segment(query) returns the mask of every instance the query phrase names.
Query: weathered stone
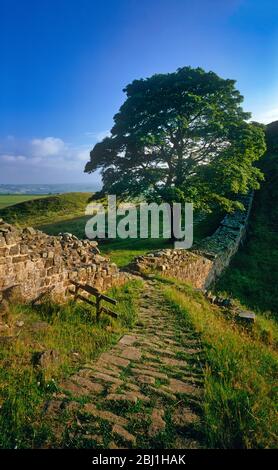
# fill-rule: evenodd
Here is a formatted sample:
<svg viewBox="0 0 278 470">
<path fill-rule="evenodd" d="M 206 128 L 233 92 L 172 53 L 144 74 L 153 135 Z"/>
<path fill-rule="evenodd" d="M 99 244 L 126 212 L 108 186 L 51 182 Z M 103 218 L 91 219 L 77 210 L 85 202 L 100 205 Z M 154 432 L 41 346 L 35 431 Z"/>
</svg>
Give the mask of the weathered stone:
<svg viewBox="0 0 278 470">
<path fill-rule="evenodd" d="M 128 360 L 117 356 L 109 353 L 104 353 L 101 355 L 101 359 L 108 362 L 109 363 L 117 365 L 117 366 L 126 367 L 130 364 L 130 361 Z"/>
<path fill-rule="evenodd" d="M 60 384 L 60 388 L 66 392 L 68 392 L 77 398 L 80 397 L 86 396 L 90 394 L 90 391 L 86 388 L 70 380 L 66 380 Z"/>
<path fill-rule="evenodd" d="M 155 378 L 167 380 L 168 378 L 168 377 L 165 373 L 161 373 L 156 371 L 155 370 L 146 368 L 144 366 L 141 368 L 137 368 L 133 367 L 132 369 L 132 373 L 142 375 L 148 375 Z"/>
<path fill-rule="evenodd" d="M 46 351 L 34 353 L 33 359 L 33 363 L 37 366 L 39 366 L 44 369 L 48 367 L 59 359 L 59 355 L 57 351 L 53 350 L 46 350 Z"/>
<path fill-rule="evenodd" d="M 120 379 L 115 377 L 110 375 L 110 374 L 99 372 L 97 372 L 93 374 L 95 378 L 103 380 L 105 382 L 111 382 L 118 385 L 122 384 L 124 382 Z"/>
<path fill-rule="evenodd" d="M 196 396 L 200 394 L 200 390 L 198 388 L 191 384 L 176 379 L 170 378 L 169 381 L 169 385 L 165 386 L 162 386 L 163 389 L 167 391 L 168 390 L 173 393 L 178 393 L 191 395 Z"/>
<path fill-rule="evenodd" d="M 155 378 L 151 376 L 145 375 L 138 375 L 136 379 L 137 379 L 138 382 L 145 384 L 155 384 Z"/>
<path fill-rule="evenodd" d="M 152 386 L 150 386 L 150 391 L 151 389 L 153 393 L 156 394 L 161 397 L 171 401 L 176 401 L 176 396 L 172 393 L 161 388 L 162 387 L 158 388 L 158 387 L 156 388 Z"/>
<path fill-rule="evenodd" d="M 128 424 L 128 420 L 125 418 L 117 415 L 109 411 L 97 409 L 96 406 L 90 403 L 88 403 L 84 405 L 83 410 L 85 413 L 95 417 L 98 418 L 102 419 L 111 423 L 120 425 L 121 426 L 125 426 Z"/>
<path fill-rule="evenodd" d="M 100 435 L 96 434 L 87 434 L 89 435 L 84 435 L 83 438 L 84 439 L 91 442 L 95 442 L 100 445 L 103 443 L 103 439 Z"/>
<path fill-rule="evenodd" d="M 151 425 L 149 429 L 149 435 L 152 437 L 165 430 L 166 424 L 163 418 L 164 416 L 164 410 L 162 409 L 154 408 L 152 412 L 151 419 Z"/>
<path fill-rule="evenodd" d="M 180 367 L 181 368 L 187 367 L 187 363 L 184 361 L 171 358 L 167 357 L 162 357 L 161 359 L 162 363 L 167 365 L 168 366 Z"/>
<path fill-rule="evenodd" d="M 136 439 L 135 436 L 130 433 L 120 425 L 116 424 L 115 424 L 112 429 L 112 433 L 115 434 L 125 441 L 129 443 L 134 444 L 136 443 Z"/>
<path fill-rule="evenodd" d="M 186 407 L 177 407 L 171 415 L 173 424 L 177 427 L 184 427 L 195 424 L 199 423 L 200 419 L 199 416 L 194 413 L 190 408 Z"/>
<path fill-rule="evenodd" d="M 127 392 L 123 393 L 112 393 L 107 395 L 106 400 L 110 401 L 119 402 L 123 402 L 136 403 L 138 399 L 136 395 L 134 393 L 130 392 Z"/>
<path fill-rule="evenodd" d="M 36 230 L 34 228 L 30 227 L 26 227 L 23 231 L 25 233 L 29 235 L 36 235 Z"/>
<path fill-rule="evenodd" d="M 63 401 L 59 400 L 51 400 L 47 402 L 46 407 L 46 413 L 49 417 L 49 415 L 56 417 L 55 416 L 60 410 L 63 403 Z"/>
<path fill-rule="evenodd" d="M 123 349 L 120 353 L 120 355 L 124 357 L 133 361 L 137 361 L 141 359 L 142 354 L 140 350 L 134 347 L 130 347 Z"/>
<path fill-rule="evenodd" d="M 90 380 L 77 374 L 71 377 L 72 382 L 73 381 L 78 385 L 85 388 L 91 393 L 97 394 L 102 393 L 103 389 L 103 387 L 101 384 L 94 382 L 93 382 Z"/>
<path fill-rule="evenodd" d="M 133 335 L 125 335 L 120 339 L 119 344 L 121 344 L 125 345 L 130 346 L 136 342 L 137 340 L 137 336 Z"/>
<path fill-rule="evenodd" d="M 175 449 L 200 449 L 202 448 L 199 442 L 193 439 L 188 438 L 179 436 L 175 439 L 174 446 Z"/>
<path fill-rule="evenodd" d="M 254 323 L 255 321 L 256 316 L 254 312 L 249 311 L 245 311 L 241 310 L 238 313 L 238 317 L 240 321 L 248 323 Z"/>
<path fill-rule="evenodd" d="M 74 401 L 69 401 L 65 403 L 64 404 L 64 408 L 67 413 L 72 414 L 76 414 L 74 413 L 78 412 L 82 405 L 78 402 Z"/>
<path fill-rule="evenodd" d="M 12 226 L 3 222 L 0 226 L 0 290 L 11 285 L 19 285 L 22 289 L 22 301 L 34 301 L 50 285 L 54 287 L 48 295 L 58 302 L 64 301 L 69 292 L 69 287 L 73 288 L 70 279 L 74 278 L 76 281 L 93 284 L 100 289 L 106 289 L 115 284 L 121 284 L 127 279 L 127 275 L 119 272 L 118 268 L 114 265 L 110 266 L 107 259 L 98 255 L 96 246 L 97 242 L 91 242 L 87 240 L 79 240 L 71 234 L 67 234 L 63 237 L 52 237 L 30 227 L 22 230 L 18 230 Z M 98 265 L 97 278 L 93 278 Z"/>
</svg>

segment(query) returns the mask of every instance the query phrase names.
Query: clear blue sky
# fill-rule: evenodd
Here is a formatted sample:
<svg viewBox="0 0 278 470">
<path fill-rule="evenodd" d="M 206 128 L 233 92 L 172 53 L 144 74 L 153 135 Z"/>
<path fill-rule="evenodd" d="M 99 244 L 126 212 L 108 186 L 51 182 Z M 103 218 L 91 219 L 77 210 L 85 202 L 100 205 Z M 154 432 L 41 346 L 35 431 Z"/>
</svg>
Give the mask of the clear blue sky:
<svg viewBox="0 0 278 470">
<path fill-rule="evenodd" d="M 244 108 L 253 113 L 253 118 L 266 122 L 278 119 L 278 4 L 276 0 L 25 0 L 0 0 L 0 46 L 1 62 L 0 85 L 0 183 L 53 183 L 94 181 L 97 177 L 83 174 L 83 168 L 93 144 L 111 128 L 113 117 L 124 99 L 123 87 L 135 78 L 146 77 L 158 72 L 170 72 L 184 65 L 200 66 L 207 70 L 212 70 L 224 77 L 236 79 L 238 88 L 245 97 Z"/>
</svg>

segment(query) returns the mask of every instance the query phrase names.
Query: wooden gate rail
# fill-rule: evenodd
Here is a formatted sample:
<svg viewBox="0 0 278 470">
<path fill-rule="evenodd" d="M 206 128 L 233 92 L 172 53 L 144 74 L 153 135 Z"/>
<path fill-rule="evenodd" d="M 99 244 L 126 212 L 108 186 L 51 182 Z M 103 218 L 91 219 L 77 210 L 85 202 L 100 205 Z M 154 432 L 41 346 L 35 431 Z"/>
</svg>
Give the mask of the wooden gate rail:
<svg viewBox="0 0 278 470">
<path fill-rule="evenodd" d="M 114 318 L 118 317 L 117 313 L 110 309 L 101 305 L 101 301 L 105 301 L 114 305 L 116 305 L 117 301 L 100 292 L 98 289 L 87 284 L 81 284 L 75 281 L 71 280 L 70 282 L 75 286 L 75 290 L 69 290 L 70 294 L 74 295 L 74 301 L 81 300 L 96 308 L 96 318 L 98 322 L 101 313 L 105 313 L 109 315 Z M 96 297 L 96 301 L 95 302 L 91 300 L 79 293 L 79 290 L 82 290 Z"/>
</svg>

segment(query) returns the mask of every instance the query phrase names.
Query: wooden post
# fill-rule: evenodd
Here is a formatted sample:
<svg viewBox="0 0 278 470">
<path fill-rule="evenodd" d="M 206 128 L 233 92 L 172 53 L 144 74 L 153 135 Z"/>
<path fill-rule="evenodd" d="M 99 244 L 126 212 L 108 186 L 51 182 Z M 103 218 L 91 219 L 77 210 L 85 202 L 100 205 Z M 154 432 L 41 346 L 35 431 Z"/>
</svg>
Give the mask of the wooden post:
<svg viewBox="0 0 278 470">
<path fill-rule="evenodd" d="M 103 294 L 97 289 L 87 284 L 83 285 L 75 281 L 71 280 L 70 282 L 75 286 L 75 291 L 69 290 L 70 294 L 74 295 L 74 301 L 81 300 L 96 308 L 96 321 L 99 322 L 100 316 L 102 312 L 107 314 L 114 318 L 118 317 L 117 313 L 116 313 L 110 309 L 105 307 L 101 307 L 101 299 L 116 306 L 117 301 Z M 78 293 L 80 289 L 96 297 L 96 303 L 82 295 Z"/>
<path fill-rule="evenodd" d="M 98 323 L 99 321 L 101 309 L 101 304 L 100 306 L 101 301 L 101 297 L 102 296 L 98 295 L 96 297 L 96 319 Z"/>
</svg>

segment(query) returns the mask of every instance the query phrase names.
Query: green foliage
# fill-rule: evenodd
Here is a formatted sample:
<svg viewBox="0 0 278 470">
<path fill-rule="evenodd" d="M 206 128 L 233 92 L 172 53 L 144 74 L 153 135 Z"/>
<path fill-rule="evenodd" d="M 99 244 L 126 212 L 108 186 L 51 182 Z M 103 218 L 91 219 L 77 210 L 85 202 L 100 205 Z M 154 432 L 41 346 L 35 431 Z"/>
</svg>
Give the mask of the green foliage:
<svg viewBox="0 0 278 470">
<path fill-rule="evenodd" d="M 278 425 L 276 412 L 277 396 L 276 382 L 278 370 L 278 362 L 277 343 L 267 345 L 263 337 L 256 332 L 245 330 L 232 321 L 225 313 L 205 300 L 202 294 L 195 292 L 187 286 L 179 286 L 179 292 L 174 284 L 173 286 L 164 288 L 165 295 L 171 306 L 185 322 L 189 322 L 200 335 L 205 354 L 204 372 L 205 386 L 203 402 L 204 418 L 204 430 L 209 448 L 275 448 L 277 444 Z M 276 324 L 270 320 L 263 319 L 264 329 L 269 331 L 269 336 L 278 338 L 278 329 Z"/>
<path fill-rule="evenodd" d="M 265 151 L 264 132 L 261 127 L 245 122 L 250 116 L 240 108 L 243 98 L 235 87 L 235 81 L 222 79 L 212 72 L 206 72 L 200 68 L 184 67 L 173 73 L 153 75 L 149 78 L 134 81 L 125 88 L 127 99 L 115 116 L 111 136 L 96 144 L 90 155 L 91 159 L 86 166 L 85 171 L 90 173 L 101 169 L 103 184 L 103 191 L 119 195 L 124 198 L 142 195 L 147 199 L 170 202 L 193 201 L 195 206 L 209 211 L 212 207 L 220 206 L 226 210 L 233 210 L 236 204 L 234 201 L 238 193 L 246 193 L 249 189 L 258 187 L 263 174 L 252 165 Z"/>
<path fill-rule="evenodd" d="M 91 193 L 67 193 L 65 194 L 43 197 L 36 199 L 28 200 L 5 208 L 0 211 L 0 216 L 6 221 L 23 227 L 30 226 L 35 226 L 46 223 L 54 222 L 79 216 L 84 215 Z"/>
<path fill-rule="evenodd" d="M 278 151 L 278 121 L 274 121 L 266 126 L 265 131 L 267 147 L 268 151 L 277 153 Z"/>
</svg>

